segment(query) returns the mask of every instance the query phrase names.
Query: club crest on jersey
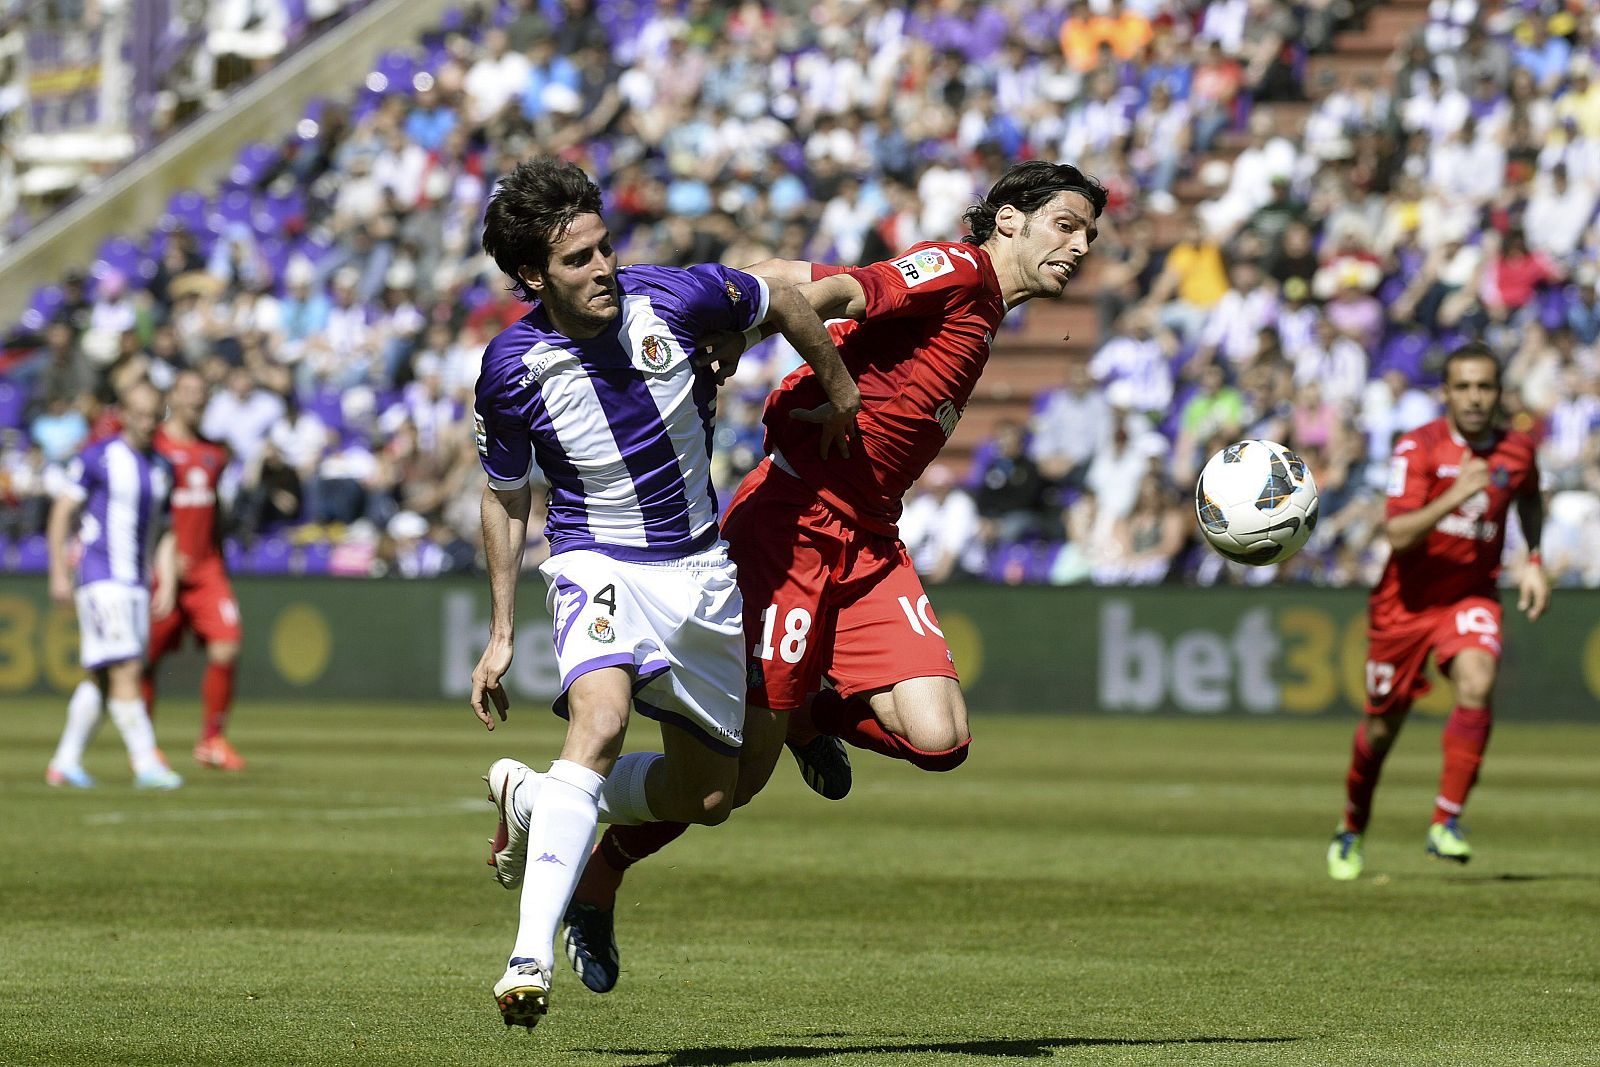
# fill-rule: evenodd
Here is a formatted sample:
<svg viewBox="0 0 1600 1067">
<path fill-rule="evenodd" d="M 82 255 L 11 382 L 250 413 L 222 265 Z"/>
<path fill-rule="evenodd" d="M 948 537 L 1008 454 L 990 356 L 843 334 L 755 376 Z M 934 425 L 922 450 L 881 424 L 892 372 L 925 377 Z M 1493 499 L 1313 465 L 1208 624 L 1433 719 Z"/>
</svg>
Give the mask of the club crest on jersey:
<svg viewBox="0 0 1600 1067">
<path fill-rule="evenodd" d="M 668 343 L 655 335 L 649 335 L 644 338 L 641 348 L 641 360 L 646 368 L 653 371 L 663 370 L 671 360 L 671 351 Z"/>
<path fill-rule="evenodd" d="M 742 298 L 741 292 L 733 280 L 729 279 L 725 281 L 725 292 L 731 304 L 737 306 Z"/>
<path fill-rule="evenodd" d="M 615 630 L 608 618 L 602 616 L 596 618 L 589 626 L 587 632 L 592 639 L 600 643 L 612 643 L 615 639 Z"/>
<path fill-rule="evenodd" d="M 1511 478 L 1509 469 L 1503 466 L 1496 466 L 1491 473 L 1491 481 L 1493 485 L 1499 488 L 1505 488 L 1509 486 Z"/>
<path fill-rule="evenodd" d="M 901 272 L 907 286 L 914 287 L 927 281 L 953 271 L 955 267 L 944 252 L 936 248 L 928 248 L 893 261 L 893 266 Z"/>
</svg>

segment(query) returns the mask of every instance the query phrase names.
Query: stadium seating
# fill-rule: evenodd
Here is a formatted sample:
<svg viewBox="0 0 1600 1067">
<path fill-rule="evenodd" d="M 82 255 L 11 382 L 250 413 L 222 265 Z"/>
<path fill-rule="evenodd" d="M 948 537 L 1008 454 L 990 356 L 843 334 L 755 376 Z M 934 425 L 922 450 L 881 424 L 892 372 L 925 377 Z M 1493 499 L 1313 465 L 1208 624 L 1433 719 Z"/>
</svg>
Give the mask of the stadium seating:
<svg viewBox="0 0 1600 1067">
<path fill-rule="evenodd" d="M 1579 171 L 1600 134 L 1576 74 L 1547 89 L 1554 104 L 1516 95 L 1517 39 L 1543 18 L 1579 49 L 1574 72 L 1600 61 L 1594 26 L 1541 6 L 1454 5 L 1432 22 L 1425 0 L 1349 4 L 1332 23 L 1324 5 L 1287 0 L 1128 3 L 1152 41 L 1128 53 L 1063 53 L 1058 42 L 1098 33 L 1094 5 L 999 3 L 971 35 L 893 5 L 857 4 L 852 25 L 811 21 L 783 3 L 738 7 L 573 0 L 452 10 L 439 27 L 353 75 L 345 100 L 315 100 L 295 128 L 241 149 L 220 188 L 175 193 L 157 230 L 108 238 L 88 265 L 85 297 L 49 280 L 38 288 L 0 358 L 17 383 L 0 397 L 0 472 L 21 460 L 52 323 L 68 322 L 100 379 L 128 360 L 160 379 L 173 363 L 153 356 L 153 327 L 171 323 L 181 356 L 215 376 L 242 362 L 269 391 L 293 391 L 335 441 L 301 473 L 312 496 L 319 483 L 358 486 L 353 526 L 254 531 L 229 557 L 242 570 L 319 573 L 367 550 L 335 553 L 339 537 L 366 546 L 420 476 L 445 478 L 450 491 L 427 512 L 469 545 L 477 536 L 465 435 L 444 438 L 427 458 L 391 454 L 398 430 L 414 426 L 403 389 L 430 367 L 458 416 L 464 413 L 481 345 L 517 307 L 475 242 L 480 207 L 496 172 L 533 151 L 560 151 L 601 179 L 626 260 L 676 262 L 704 258 L 883 256 L 919 239 L 957 237 L 959 211 L 1010 161 L 995 139 L 1010 139 L 1016 152 L 1053 157 L 1068 143 L 1112 193 L 1094 263 L 1060 301 L 1014 313 L 945 458 L 977 480 L 994 453 L 986 444 L 1004 421 L 1037 426 L 1065 381 L 1064 359 L 1089 363 L 1106 406 L 1142 418 L 1132 430 L 1181 510 L 1201 450 L 1225 435 L 1274 435 L 1308 452 L 1330 486 L 1328 530 L 1282 578 L 1334 583 L 1369 579 L 1383 552 L 1369 512 L 1381 464 L 1372 439 L 1425 407 L 1442 347 L 1470 332 L 1486 336 L 1508 359 L 1511 412 L 1520 425 L 1561 438 L 1551 461 L 1574 491 L 1596 491 L 1596 331 L 1594 195 L 1577 246 L 1552 258 L 1527 303 L 1505 307 L 1496 287 L 1543 268 L 1535 254 L 1509 262 L 1493 249 L 1545 192 L 1557 161 L 1592 195 L 1600 170 Z M 1449 107 L 1420 99 L 1427 68 L 1467 85 L 1466 55 L 1490 71 L 1496 95 L 1468 103 L 1513 141 L 1513 118 L 1546 125 L 1506 148 L 1507 178 L 1488 196 L 1429 178 L 1456 156 Z M 1120 551 L 1115 514 L 1101 513 L 1084 545 L 1069 511 L 1108 507 L 1077 473 L 1039 501 L 1042 537 L 995 546 L 974 576 L 1000 581 L 1051 581 L 1066 545 L 1106 563 Z M 1250 320 L 1180 301 L 1178 289 L 1153 302 L 1171 251 L 1198 222 L 1225 262 L 1265 265 L 1271 338 L 1240 334 Z M 751 463 L 756 401 L 795 361 L 774 342 L 744 361 L 718 442 L 717 477 L 724 494 Z M 1140 126 L 1154 83 L 1221 123 L 1212 139 L 1179 152 L 1169 187 L 1151 161 L 1161 139 Z M 1185 438 L 1204 364 L 1215 359 L 1244 400 L 1245 419 Z M 575 76 L 493 48 L 501 35 L 590 51 Z M 1356 358 L 1355 392 L 1324 411 L 1303 386 Z M 1237 580 L 1235 571 L 1185 550 L 1165 574 L 1203 581 Z M 1583 405 L 1522 381 L 1547 382 L 1551 361 L 1572 363 Z M 1429 259 L 1455 210 L 1466 250 L 1446 264 Z M 1278 244 L 1296 220 L 1310 226 L 1311 249 L 1296 262 Z M 966 63 L 951 46 L 1007 49 L 1004 62 Z M 1555 114 L 1571 111 L 1570 149 L 1550 147 Z M 132 316 L 135 354 L 118 358 L 116 328 Z M 1552 355 L 1563 327 L 1576 330 L 1576 355 Z M 1127 335 L 1141 314 L 1161 324 L 1150 340 Z M 1300 313 L 1280 312 L 1298 282 Z M 340 473 L 352 463 L 372 472 L 353 481 Z M 1366 337 L 1355 354 L 1339 332 Z M 89 413 L 110 396 L 78 398 Z"/>
</svg>

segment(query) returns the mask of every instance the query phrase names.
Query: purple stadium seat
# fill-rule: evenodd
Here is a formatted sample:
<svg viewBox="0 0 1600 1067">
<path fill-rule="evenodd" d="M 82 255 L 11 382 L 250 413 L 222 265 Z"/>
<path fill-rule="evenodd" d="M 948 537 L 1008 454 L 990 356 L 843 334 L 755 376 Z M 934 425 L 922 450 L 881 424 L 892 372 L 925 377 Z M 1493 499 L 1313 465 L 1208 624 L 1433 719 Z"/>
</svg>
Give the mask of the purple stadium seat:
<svg viewBox="0 0 1600 1067">
<path fill-rule="evenodd" d="M 275 285 L 281 284 L 287 264 L 293 252 L 293 247 L 284 239 L 274 235 L 260 237 L 257 243 L 257 249 L 270 267 Z"/>
<path fill-rule="evenodd" d="M 141 268 L 144 254 L 136 242 L 124 236 L 115 236 L 104 241 L 99 249 L 94 273 L 99 274 L 104 272 L 99 268 L 101 264 L 122 274 L 126 279 L 131 280 L 144 276 Z"/>
<path fill-rule="evenodd" d="M 266 143 L 256 142 L 243 146 L 229 175 L 229 180 L 238 187 L 252 189 L 258 187 L 262 180 L 276 164 L 280 155 L 278 149 Z"/>
<path fill-rule="evenodd" d="M 278 575 L 289 573 L 290 545 L 281 537 L 267 536 L 262 538 L 249 548 L 244 554 L 243 569 L 249 573 L 265 575 Z"/>
<path fill-rule="evenodd" d="M 36 534 L 22 539 L 17 545 L 16 569 L 18 573 L 44 573 L 48 571 L 49 555 L 48 542 L 43 534 Z"/>
<path fill-rule="evenodd" d="M 223 543 L 223 554 L 225 566 L 229 572 L 238 573 L 244 563 L 244 550 L 238 540 L 233 538 L 226 538 Z"/>
<path fill-rule="evenodd" d="M 333 548 L 325 542 L 313 542 L 302 546 L 299 562 L 300 573 L 324 577 L 328 574 Z"/>
<path fill-rule="evenodd" d="M 186 189 L 181 190 L 170 198 L 164 215 L 160 224 L 165 230 L 181 226 L 196 233 L 209 229 L 208 218 L 209 211 L 206 197 L 197 191 Z"/>
<path fill-rule="evenodd" d="M 22 427 L 28 396 L 21 386 L 0 380 L 0 429 L 9 429 Z"/>
<path fill-rule="evenodd" d="M 299 232 L 303 229 L 306 215 L 305 197 L 302 191 L 295 189 L 286 194 L 266 197 L 259 202 L 252 221 L 258 235 L 264 236 L 271 234 L 280 236 Z"/>
<path fill-rule="evenodd" d="M 55 285 L 45 285 L 35 290 L 29 308 L 21 317 L 21 325 L 28 330 L 39 330 L 54 317 L 61 307 L 64 301 L 63 293 L 60 287 Z"/>
<path fill-rule="evenodd" d="M 249 224 L 253 213 L 253 198 L 247 191 L 234 189 L 224 193 L 219 199 L 210 217 L 213 228 L 220 232 L 230 223 L 238 223 Z"/>
<path fill-rule="evenodd" d="M 367 91 L 379 94 L 412 93 L 412 77 L 419 68 L 414 57 L 402 52 L 386 52 L 380 56 L 366 82 Z"/>
</svg>

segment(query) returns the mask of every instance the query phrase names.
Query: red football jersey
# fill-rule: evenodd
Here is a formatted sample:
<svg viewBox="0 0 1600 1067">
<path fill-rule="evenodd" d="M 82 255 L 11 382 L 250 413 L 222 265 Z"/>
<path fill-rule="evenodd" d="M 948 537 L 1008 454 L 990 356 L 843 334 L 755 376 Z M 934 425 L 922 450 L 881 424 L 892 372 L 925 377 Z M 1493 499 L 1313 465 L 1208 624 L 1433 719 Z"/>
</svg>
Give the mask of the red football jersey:
<svg viewBox="0 0 1600 1067">
<path fill-rule="evenodd" d="M 1423 542 L 1405 553 L 1393 553 L 1370 599 L 1372 621 L 1380 624 L 1432 608 L 1447 607 L 1469 596 L 1496 597 L 1496 580 L 1500 572 L 1508 510 L 1518 496 L 1538 490 L 1539 479 L 1534 440 L 1520 431 L 1498 431 L 1489 444 L 1473 451 L 1490 464 L 1490 487 L 1470 497 L 1429 532 Z M 1387 517 L 1419 510 L 1454 483 L 1466 441 L 1455 433 L 1445 418 L 1439 418 L 1401 436 L 1394 446 L 1388 480 Z"/>
<path fill-rule="evenodd" d="M 153 446 L 173 466 L 174 486 L 170 500 L 170 513 L 178 551 L 184 562 L 186 573 L 192 576 L 199 564 L 221 564 L 217 524 L 217 484 L 229 457 L 225 446 L 205 439 L 178 441 L 170 437 L 163 426 L 156 429 Z"/>
<path fill-rule="evenodd" d="M 859 431 L 847 461 L 834 452 L 826 461 L 818 456 L 820 427 L 791 418 L 790 412 L 824 405 L 825 394 L 809 365 L 792 372 L 769 397 L 764 414 L 767 450 L 780 452 L 795 472 L 825 501 L 870 530 L 893 536 L 905 493 L 929 465 L 952 434 L 988 359 L 991 341 L 1007 311 L 989 255 L 974 245 L 941 242 L 918 244 L 897 259 L 846 270 L 861 284 L 866 296 L 865 320 L 833 323 L 829 330 L 862 396 Z M 813 266 L 814 279 L 841 272 L 847 268 Z"/>
</svg>

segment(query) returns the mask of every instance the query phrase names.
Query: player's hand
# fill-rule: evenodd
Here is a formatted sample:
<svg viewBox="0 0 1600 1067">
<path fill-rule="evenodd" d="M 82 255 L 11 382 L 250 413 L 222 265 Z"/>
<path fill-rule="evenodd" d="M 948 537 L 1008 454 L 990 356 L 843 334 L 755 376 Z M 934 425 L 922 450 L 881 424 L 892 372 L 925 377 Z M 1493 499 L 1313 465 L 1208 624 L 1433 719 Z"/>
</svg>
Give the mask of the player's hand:
<svg viewBox="0 0 1600 1067">
<path fill-rule="evenodd" d="M 831 402 L 812 409 L 798 409 L 791 412 L 790 417 L 800 421 L 819 425 L 821 429 L 819 452 L 821 458 L 826 459 L 836 444 L 842 458 L 850 458 L 850 439 L 857 433 L 856 418 L 859 406 L 853 411 L 840 410 Z"/>
<path fill-rule="evenodd" d="M 1540 563 L 1528 562 L 1523 566 L 1519 582 L 1518 610 L 1523 612 L 1531 622 L 1537 620 L 1544 612 L 1550 600 L 1550 587 L 1548 577 Z"/>
<path fill-rule="evenodd" d="M 501 722 L 506 721 L 509 702 L 501 681 L 513 660 L 513 644 L 509 638 L 491 638 L 489 645 L 483 654 L 473 673 L 470 703 L 475 714 L 488 730 L 494 730 L 494 719 L 489 710 L 491 703 Z"/>
<path fill-rule="evenodd" d="M 1490 483 L 1490 469 L 1486 460 L 1473 454 L 1470 448 L 1463 450 L 1459 465 L 1459 471 L 1454 484 L 1463 501 L 1480 491 L 1487 489 Z"/>
<path fill-rule="evenodd" d="M 171 614 L 175 607 L 175 583 L 158 583 L 153 592 L 151 603 L 151 614 L 153 619 L 160 620 Z"/>
<path fill-rule="evenodd" d="M 70 576 L 65 573 L 52 570 L 50 574 L 49 587 L 50 595 L 53 602 L 64 605 L 71 604 L 73 600 L 73 591 Z"/>
<path fill-rule="evenodd" d="M 714 382 L 720 386 L 733 376 L 746 349 L 746 341 L 743 333 L 719 333 L 708 338 L 690 355 L 691 362 L 697 369 L 712 369 Z"/>
</svg>

